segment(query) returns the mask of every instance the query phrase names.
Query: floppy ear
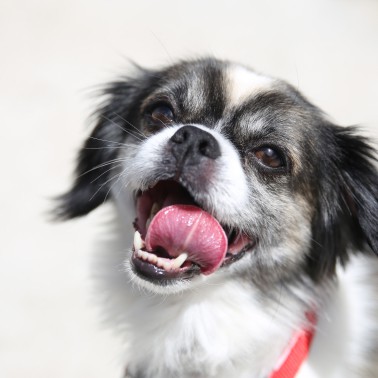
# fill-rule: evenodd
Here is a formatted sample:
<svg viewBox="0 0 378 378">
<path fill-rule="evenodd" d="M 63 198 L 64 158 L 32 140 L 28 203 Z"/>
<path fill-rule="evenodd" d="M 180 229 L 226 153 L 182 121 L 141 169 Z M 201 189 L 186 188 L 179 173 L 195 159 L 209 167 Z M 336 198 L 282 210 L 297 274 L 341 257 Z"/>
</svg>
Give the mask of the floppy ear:
<svg viewBox="0 0 378 378">
<path fill-rule="evenodd" d="M 343 165 L 341 168 L 341 173 L 343 180 L 345 202 L 351 215 L 356 221 L 362 232 L 361 236 L 368 244 L 373 252 L 378 255 L 378 174 L 377 167 L 372 164 L 377 163 L 376 152 L 367 142 L 364 138 L 352 135 L 353 129 L 345 130 L 340 129 L 337 135 L 339 145 L 344 154 Z"/>
<path fill-rule="evenodd" d="M 97 124 L 79 152 L 73 186 L 67 193 L 58 198 L 58 205 L 55 213 L 58 219 L 69 219 L 87 214 L 108 199 L 111 185 L 115 174 L 112 169 L 119 150 L 128 135 L 133 135 L 137 138 L 141 137 L 136 128 L 139 104 L 148 86 L 149 80 L 152 76 L 150 71 L 139 69 L 140 77 L 111 83 L 103 90 L 105 101 L 95 115 L 97 119 Z"/>
<path fill-rule="evenodd" d="M 357 135 L 354 127 L 345 128 L 329 125 L 326 129 L 326 137 L 325 150 L 321 151 L 320 156 L 327 157 L 319 163 L 318 176 L 319 185 L 317 215 L 313 225 L 313 244 L 309 262 L 310 272 L 314 279 L 319 279 L 325 274 L 332 275 L 335 271 L 337 261 L 343 264 L 348 260 L 348 255 L 352 250 L 369 251 L 378 254 L 378 173 L 375 165 L 377 161 L 375 148 L 371 147 L 365 138 Z"/>
</svg>

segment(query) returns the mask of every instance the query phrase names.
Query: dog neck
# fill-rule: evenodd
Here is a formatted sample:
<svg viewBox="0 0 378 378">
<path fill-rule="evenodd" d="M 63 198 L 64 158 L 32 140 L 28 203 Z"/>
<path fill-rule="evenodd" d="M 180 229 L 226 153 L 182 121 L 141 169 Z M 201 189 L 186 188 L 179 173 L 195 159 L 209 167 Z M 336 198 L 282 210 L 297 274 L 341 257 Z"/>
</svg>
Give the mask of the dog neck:
<svg viewBox="0 0 378 378">
<path fill-rule="evenodd" d="M 149 296 L 136 298 L 133 307 L 135 311 L 129 321 L 131 325 L 130 348 L 127 352 L 131 376 L 152 377 L 219 377 L 242 376 L 266 377 L 273 373 L 270 378 L 289 378 L 291 375 L 282 375 L 289 368 L 298 370 L 308 351 L 312 335 L 304 308 L 297 304 L 295 316 L 294 305 L 290 306 L 291 311 L 279 311 L 272 305 L 270 309 L 267 303 L 261 304 L 259 298 L 251 293 L 251 287 L 239 282 L 219 283 L 215 281 L 199 289 L 163 298 Z"/>
<path fill-rule="evenodd" d="M 315 313 L 310 313 L 308 317 L 312 325 L 303 328 L 295 332 L 289 343 L 277 363 L 275 367 L 269 376 L 269 378 L 295 378 L 302 365 L 307 358 L 315 332 L 315 325 L 316 317 Z M 124 378 L 132 378 L 139 377 L 140 373 L 136 376 L 130 373 L 128 368 L 125 373 Z"/>
<path fill-rule="evenodd" d="M 315 312 L 310 312 L 307 316 L 310 322 L 310 325 L 297 331 L 293 336 L 289 344 L 279 360 L 276 366 L 269 377 L 270 378 L 294 378 L 304 362 L 307 358 L 315 332 L 316 316 Z"/>
</svg>

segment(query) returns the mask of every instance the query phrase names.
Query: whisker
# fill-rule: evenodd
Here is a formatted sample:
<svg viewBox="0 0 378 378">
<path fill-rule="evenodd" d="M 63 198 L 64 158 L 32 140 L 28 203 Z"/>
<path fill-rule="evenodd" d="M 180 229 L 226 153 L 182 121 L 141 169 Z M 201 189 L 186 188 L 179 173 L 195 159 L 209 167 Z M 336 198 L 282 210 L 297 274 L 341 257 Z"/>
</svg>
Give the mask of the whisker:
<svg viewBox="0 0 378 378">
<path fill-rule="evenodd" d="M 95 137 L 91 136 L 90 135 L 89 139 L 92 139 L 105 142 L 116 144 L 121 146 L 125 146 L 127 147 L 128 145 L 124 143 L 113 141 L 105 139 Z"/>
<path fill-rule="evenodd" d="M 157 41 L 161 46 L 167 55 L 171 63 L 173 64 L 173 60 L 171 55 L 169 54 L 168 50 L 161 40 L 161 39 L 157 37 L 157 36 L 152 30 L 151 28 L 150 30 L 149 30 Z"/>
<path fill-rule="evenodd" d="M 168 128 L 170 125 L 161 120 L 159 120 L 160 123 L 164 128 Z M 149 114 L 147 117 L 150 122 L 153 123 L 154 123 L 152 120 L 152 118 Z"/>
<path fill-rule="evenodd" d="M 77 177 L 81 177 L 86 174 L 90 173 L 90 172 L 95 170 L 112 164 L 117 162 L 121 162 L 124 161 L 124 158 L 116 158 L 118 159 L 113 159 L 106 162 L 100 164 L 86 171 Z"/>
<path fill-rule="evenodd" d="M 142 141 L 142 139 L 141 139 L 131 131 L 124 128 L 116 122 L 113 120 L 103 115 L 101 115 L 101 118 L 103 118 L 109 122 L 110 122 L 126 133 L 132 136 L 140 141 Z"/>
<path fill-rule="evenodd" d="M 114 166 L 113 166 L 105 171 L 103 172 L 99 175 L 93 180 L 90 182 L 91 184 L 98 180 L 101 177 L 112 170 L 113 170 L 121 166 L 122 166 L 122 164 L 118 164 Z"/>
<path fill-rule="evenodd" d="M 84 149 L 89 150 L 93 150 L 110 149 L 124 149 L 124 147 L 133 148 L 139 147 L 133 144 L 125 144 L 122 146 L 112 146 L 94 147 L 85 147 Z"/>
<path fill-rule="evenodd" d="M 104 203 L 107 199 L 109 195 L 109 194 L 113 188 L 119 181 L 122 176 L 122 175 L 124 171 L 120 173 L 119 172 L 117 180 L 111 184 L 105 196 L 104 201 Z M 119 191 L 119 193 L 121 189 L 120 187 Z"/>
<path fill-rule="evenodd" d="M 139 135 L 143 136 L 144 138 L 148 138 L 147 137 L 143 132 L 130 122 L 124 118 L 120 115 L 116 113 L 113 113 L 117 116 L 123 121 L 127 123 L 128 125 L 132 127 L 137 131 Z"/>
<path fill-rule="evenodd" d="M 120 175 L 118 172 L 117 174 L 113 176 L 107 180 L 102 184 L 99 187 L 91 197 L 89 200 L 90 201 L 96 196 L 101 189 L 111 181 L 115 179 L 116 177 Z M 105 197 L 104 202 L 106 201 L 108 193 L 110 192 L 108 191 Z"/>
<path fill-rule="evenodd" d="M 121 173 L 120 171 L 120 175 L 118 179 L 115 183 L 112 184 L 112 187 L 117 183 L 119 179 L 124 178 L 126 173 L 126 172 L 125 168 L 124 171 L 123 169 Z M 117 193 L 116 192 L 115 197 L 118 197 L 120 195 L 122 188 L 122 186 L 120 186 Z M 129 182 L 125 182 L 124 180 L 124 187 L 127 187 L 129 184 Z"/>
<path fill-rule="evenodd" d="M 104 201 L 106 200 L 110 192 L 113 188 L 119 181 L 120 179 L 124 178 L 128 170 L 124 169 L 119 173 L 119 175 L 116 181 L 112 183 L 107 193 L 106 194 Z M 122 187 L 122 185 L 120 185 L 119 189 L 116 195 L 114 196 L 118 196 L 120 194 Z M 126 187 L 129 185 L 129 182 L 125 182 L 124 180 L 123 186 Z"/>
</svg>

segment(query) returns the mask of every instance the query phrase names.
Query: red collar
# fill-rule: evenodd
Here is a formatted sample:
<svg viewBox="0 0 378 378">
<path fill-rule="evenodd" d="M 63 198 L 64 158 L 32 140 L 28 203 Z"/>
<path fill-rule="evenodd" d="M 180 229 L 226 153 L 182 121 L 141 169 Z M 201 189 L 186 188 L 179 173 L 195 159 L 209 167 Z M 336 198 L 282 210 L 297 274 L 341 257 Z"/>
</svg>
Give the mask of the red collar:
<svg viewBox="0 0 378 378">
<path fill-rule="evenodd" d="M 294 378 L 307 357 L 315 331 L 316 317 L 315 313 L 305 314 L 311 323 L 305 328 L 299 330 L 295 333 L 287 347 L 278 362 L 277 365 L 269 377 L 270 378 Z"/>
</svg>

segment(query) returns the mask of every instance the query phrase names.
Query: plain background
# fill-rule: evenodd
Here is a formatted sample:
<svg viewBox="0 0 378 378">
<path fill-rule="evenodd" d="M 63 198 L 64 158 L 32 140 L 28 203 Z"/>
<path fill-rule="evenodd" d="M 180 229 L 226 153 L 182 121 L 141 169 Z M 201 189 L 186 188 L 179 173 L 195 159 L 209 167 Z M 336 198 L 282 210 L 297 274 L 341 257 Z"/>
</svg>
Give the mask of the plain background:
<svg viewBox="0 0 378 378">
<path fill-rule="evenodd" d="M 1 129 L 0 158 L 1 181 L 0 192 L 0 376 L 4 378 L 74 378 L 120 377 L 118 339 L 102 326 L 92 289 L 91 262 L 94 236 L 101 231 L 102 210 L 97 210 L 85 219 L 63 224 L 53 224 L 48 221 L 48 210 L 51 206 L 50 198 L 68 188 L 77 151 L 90 126 L 88 119 L 95 102 L 91 94 L 93 87 L 127 72 L 129 58 L 149 68 L 164 65 L 178 58 L 208 55 L 240 61 L 260 71 L 286 79 L 301 90 L 337 122 L 343 125 L 360 124 L 365 126 L 367 135 L 378 137 L 378 0 L 283 0 L 214 1 L 78 0 L 0 0 L 0 125 Z"/>
</svg>

